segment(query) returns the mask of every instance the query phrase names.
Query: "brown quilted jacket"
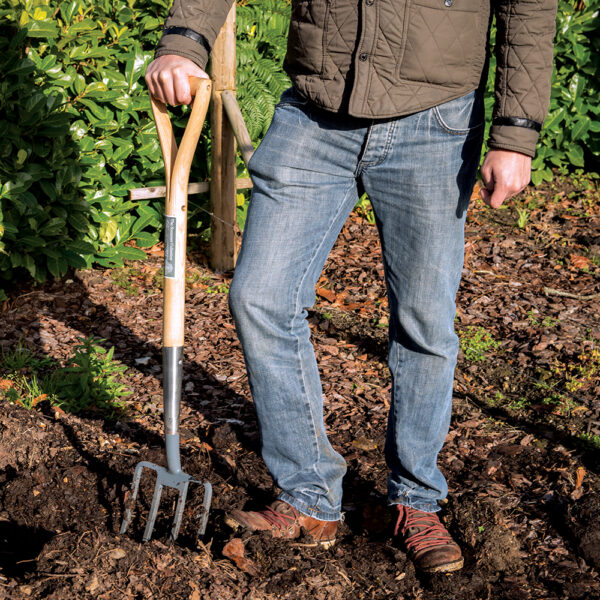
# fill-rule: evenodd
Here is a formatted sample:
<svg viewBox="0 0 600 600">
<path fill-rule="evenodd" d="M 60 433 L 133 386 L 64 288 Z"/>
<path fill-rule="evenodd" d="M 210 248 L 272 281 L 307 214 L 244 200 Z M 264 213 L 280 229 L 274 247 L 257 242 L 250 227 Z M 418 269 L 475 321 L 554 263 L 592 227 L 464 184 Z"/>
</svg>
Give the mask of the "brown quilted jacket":
<svg viewBox="0 0 600 600">
<path fill-rule="evenodd" d="M 488 143 L 490 147 L 515 150 L 533 157 L 540 129 L 548 110 L 557 0 L 293 0 L 285 68 L 297 90 L 317 105 L 329 110 L 342 111 L 356 117 L 381 118 L 410 114 L 458 97 L 478 87 L 487 77 L 487 50 L 491 13 L 495 12 L 497 25 L 496 53 L 497 63 L 495 105 Z M 211 49 L 233 0 L 174 0 L 155 55 L 176 54 L 189 58 L 204 69 Z"/>
</svg>

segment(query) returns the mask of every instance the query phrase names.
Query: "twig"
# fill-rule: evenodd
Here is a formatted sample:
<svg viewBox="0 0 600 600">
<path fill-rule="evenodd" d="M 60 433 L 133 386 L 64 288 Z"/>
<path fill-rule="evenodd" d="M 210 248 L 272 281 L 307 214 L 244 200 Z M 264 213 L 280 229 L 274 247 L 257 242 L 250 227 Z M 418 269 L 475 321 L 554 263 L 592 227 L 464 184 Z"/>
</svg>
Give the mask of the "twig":
<svg viewBox="0 0 600 600">
<path fill-rule="evenodd" d="M 591 300 L 600 297 L 600 293 L 593 294 L 589 295 L 576 294 L 564 291 L 559 290 L 552 288 L 544 287 L 544 292 L 546 296 L 555 295 L 557 296 L 571 298 L 581 300 Z"/>
</svg>

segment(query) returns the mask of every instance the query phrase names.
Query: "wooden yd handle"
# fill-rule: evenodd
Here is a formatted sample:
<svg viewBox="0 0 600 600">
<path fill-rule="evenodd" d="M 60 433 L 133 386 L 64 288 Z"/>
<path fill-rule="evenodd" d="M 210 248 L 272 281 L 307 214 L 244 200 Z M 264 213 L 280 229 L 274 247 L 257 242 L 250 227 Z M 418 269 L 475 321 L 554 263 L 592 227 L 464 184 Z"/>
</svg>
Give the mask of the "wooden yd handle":
<svg viewBox="0 0 600 600">
<path fill-rule="evenodd" d="M 194 97 L 190 116 L 178 150 L 166 105 L 151 95 L 151 104 L 165 166 L 166 192 L 165 218 L 164 305 L 163 332 L 163 347 L 183 347 L 184 333 L 185 259 L 186 253 L 187 213 L 187 193 L 190 168 L 206 115 L 211 96 L 212 83 L 209 79 L 189 77 L 191 92 Z"/>
</svg>

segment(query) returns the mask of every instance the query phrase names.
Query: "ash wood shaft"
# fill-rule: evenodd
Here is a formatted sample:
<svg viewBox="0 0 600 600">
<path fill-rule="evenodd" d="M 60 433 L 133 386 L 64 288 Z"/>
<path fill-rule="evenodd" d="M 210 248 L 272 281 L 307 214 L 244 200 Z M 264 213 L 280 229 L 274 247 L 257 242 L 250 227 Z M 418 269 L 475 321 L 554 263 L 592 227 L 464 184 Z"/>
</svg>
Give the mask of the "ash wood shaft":
<svg viewBox="0 0 600 600">
<path fill-rule="evenodd" d="M 156 198 L 166 197 L 167 186 L 153 186 L 155 187 L 135 188 L 129 190 L 129 200 L 136 200 Z M 188 186 L 187 195 L 206 193 L 210 191 L 210 181 L 202 182 L 189 183 Z M 253 185 L 250 178 L 237 178 L 235 184 L 237 190 L 251 188 Z"/>
<path fill-rule="evenodd" d="M 211 257 L 212 267 L 217 270 L 226 271 L 233 269 L 238 251 L 239 229 L 225 224 L 236 223 L 236 190 L 235 137 L 232 128 L 225 114 L 222 98 L 223 90 L 235 90 L 235 3 L 234 3 L 215 42 L 211 55 L 211 75 L 213 82 L 213 91 L 211 117 L 212 139 L 211 183 L 211 211 L 213 215 L 211 226 Z"/>
<path fill-rule="evenodd" d="M 251 157 L 254 152 L 254 148 L 246 125 L 240 109 L 234 92 L 230 90 L 224 90 L 221 94 L 222 101 L 243 159 L 247 167 Z"/>
<path fill-rule="evenodd" d="M 187 193 L 190 167 L 206 115 L 210 98 L 212 85 L 209 79 L 190 78 L 190 84 L 194 97 L 191 113 L 179 149 L 177 147 L 165 105 L 151 96 L 151 103 L 157 126 L 157 130 L 165 164 L 166 194 L 165 219 L 165 264 L 163 330 L 163 347 L 182 347 L 184 342 L 185 261 L 187 222 Z"/>
</svg>

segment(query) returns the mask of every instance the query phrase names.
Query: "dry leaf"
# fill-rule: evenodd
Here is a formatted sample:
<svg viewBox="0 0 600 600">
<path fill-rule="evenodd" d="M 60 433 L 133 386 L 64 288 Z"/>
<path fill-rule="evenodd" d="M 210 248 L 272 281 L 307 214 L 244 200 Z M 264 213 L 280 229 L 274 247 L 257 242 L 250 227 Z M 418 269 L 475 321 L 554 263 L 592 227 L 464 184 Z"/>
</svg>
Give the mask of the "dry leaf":
<svg viewBox="0 0 600 600">
<path fill-rule="evenodd" d="M 326 288 L 322 287 L 318 287 L 317 289 L 316 287 L 316 293 L 330 302 L 334 302 L 336 298 L 336 296 L 335 292 Z"/>
<path fill-rule="evenodd" d="M 570 254 L 570 259 L 572 263 L 576 268 L 583 269 L 588 268 L 592 265 L 592 261 L 588 258 L 580 255 Z"/>
<path fill-rule="evenodd" d="M 362 436 L 352 441 L 352 445 L 359 449 L 367 451 L 376 449 L 377 445 L 374 441 L 369 439 L 364 436 Z"/>
<path fill-rule="evenodd" d="M 14 382 L 10 380 L 6 379 L 0 379 L 0 391 L 4 391 L 14 387 Z"/>
<path fill-rule="evenodd" d="M 35 406 L 46 399 L 47 398 L 47 394 L 43 393 L 45 394 L 42 394 L 33 399 L 32 404 L 32 406 Z"/>
<path fill-rule="evenodd" d="M 583 494 L 583 489 L 582 485 L 586 472 L 585 468 L 580 466 L 576 471 L 576 478 L 575 487 L 572 493 L 571 492 L 571 497 L 573 500 L 577 500 L 581 498 Z"/>
<path fill-rule="evenodd" d="M 99 583 L 97 575 L 93 575 L 88 582 L 85 587 L 86 591 L 90 593 L 94 593 L 97 589 L 99 587 Z"/>
<path fill-rule="evenodd" d="M 223 547 L 223 555 L 233 561 L 239 569 L 253 576 L 257 576 L 259 572 L 258 568 L 252 560 L 244 556 L 245 548 L 243 541 L 239 538 L 233 538 Z"/>
<path fill-rule="evenodd" d="M 116 548 L 109 552 L 109 557 L 114 560 L 119 560 L 125 557 L 126 556 L 126 552 L 121 548 Z"/>
</svg>

